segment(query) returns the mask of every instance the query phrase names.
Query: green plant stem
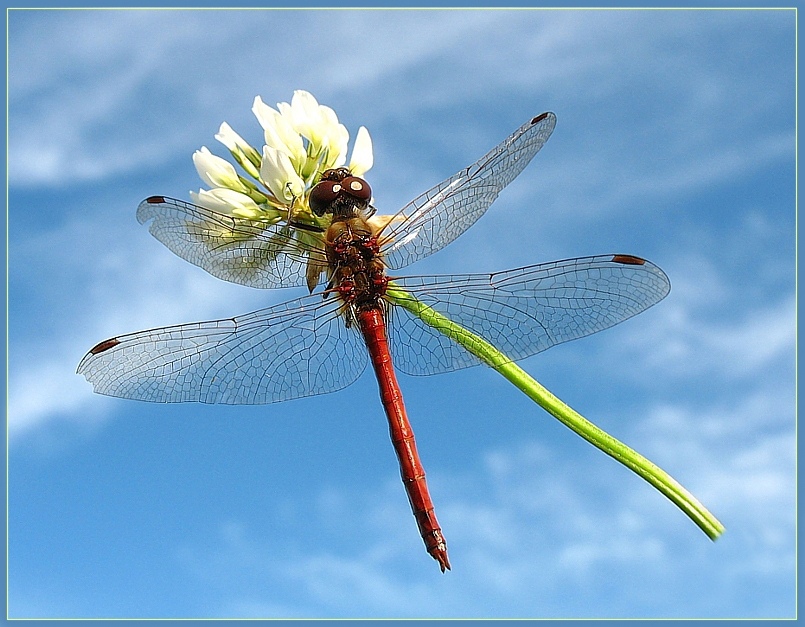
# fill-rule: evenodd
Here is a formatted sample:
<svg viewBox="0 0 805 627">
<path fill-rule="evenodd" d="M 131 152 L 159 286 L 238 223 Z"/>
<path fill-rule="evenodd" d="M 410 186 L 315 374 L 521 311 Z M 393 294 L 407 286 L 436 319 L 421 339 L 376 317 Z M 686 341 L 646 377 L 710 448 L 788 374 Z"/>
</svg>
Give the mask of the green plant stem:
<svg viewBox="0 0 805 627">
<path fill-rule="evenodd" d="M 391 282 L 385 296 L 389 301 L 406 309 L 425 323 L 456 342 L 498 372 L 549 413 L 590 443 L 627 467 L 651 484 L 675 504 L 712 540 L 717 539 L 724 530 L 723 525 L 691 494 L 680 484 L 659 467 L 629 447 L 602 430 L 579 414 L 555 396 L 491 344 L 428 306 Z"/>
</svg>

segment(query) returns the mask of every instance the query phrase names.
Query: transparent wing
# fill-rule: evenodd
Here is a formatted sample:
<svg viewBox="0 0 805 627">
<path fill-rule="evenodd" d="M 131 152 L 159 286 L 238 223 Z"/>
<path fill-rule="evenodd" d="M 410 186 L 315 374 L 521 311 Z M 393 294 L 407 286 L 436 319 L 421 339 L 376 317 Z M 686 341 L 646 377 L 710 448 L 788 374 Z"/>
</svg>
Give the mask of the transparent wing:
<svg viewBox="0 0 805 627">
<path fill-rule="evenodd" d="M 547 141 L 555 127 L 556 119 L 554 113 L 543 113 L 523 125 L 508 138 L 473 164 L 417 197 L 395 214 L 382 234 L 384 260 L 390 269 L 402 268 L 439 250 L 454 240 L 479 219 L 505 186 L 515 179 Z"/>
<path fill-rule="evenodd" d="M 645 310 L 663 299 L 670 292 L 670 283 L 662 270 L 650 262 L 629 255 L 604 255 L 553 262 L 497 273 L 396 278 L 395 283 L 435 310 L 491 343 L 513 360 L 520 360 L 557 344 L 592 334 L 615 325 Z M 446 372 L 482 363 L 477 358 L 449 338 L 399 306 L 391 306 L 389 316 L 391 350 L 395 365 L 404 373 L 420 375 Z"/>
<path fill-rule="evenodd" d="M 321 234 L 291 227 L 286 223 L 273 224 L 237 218 L 180 200 L 155 195 L 143 201 L 138 207 L 137 218 L 142 225 L 150 221 L 149 232 L 180 257 L 202 268 L 217 278 L 252 287 L 271 288 L 305 285 L 309 261 L 320 267 L 326 263 Z"/>
<path fill-rule="evenodd" d="M 339 304 L 332 298 L 325 300 L 318 293 L 235 318 L 167 327 L 119 336 L 98 344 L 80 362 L 78 370 L 93 386 L 95 392 L 112 396 L 155 402 L 182 402 L 191 401 L 232 404 L 264 404 L 335 391 L 350 385 L 365 370 L 367 352 L 360 336 L 354 329 L 347 328 L 337 310 Z"/>
</svg>

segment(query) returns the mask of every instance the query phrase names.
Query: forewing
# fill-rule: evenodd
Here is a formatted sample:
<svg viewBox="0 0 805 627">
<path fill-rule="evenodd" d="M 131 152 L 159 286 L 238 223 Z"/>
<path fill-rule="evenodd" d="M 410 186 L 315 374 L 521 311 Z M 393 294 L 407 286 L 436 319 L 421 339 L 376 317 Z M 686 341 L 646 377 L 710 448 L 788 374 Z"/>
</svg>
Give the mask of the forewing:
<svg viewBox="0 0 805 627">
<path fill-rule="evenodd" d="M 317 294 L 230 319 L 173 326 L 119 336 L 98 344 L 79 362 L 78 373 L 86 377 L 97 393 L 124 398 L 156 402 L 197 402 L 233 404 L 264 404 L 335 391 L 347 386 L 356 380 L 366 366 L 366 351 L 359 334 L 346 326 L 338 313 L 335 299 L 324 300 Z"/>
<path fill-rule="evenodd" d="M 202 268 L 217 278 L 256 288 L 269 288 L 305 285 L 308 263 L 326 264 L 321 234 L 295 228 L 284 222 L 275 224 L 229 216 L 191 203 L 155 195 L 145 200 L 138 206 L 137 217 L 142 225 L 150 221 L 149 232 L 180 257 Z"/>
<path fill-rule="evenodd" d="M 662 270 L 650 262 L 629 255 L 604 255 L 553 262 L 492 274 L 481 274 L 411 277 L 395 280 L 396 284 L 438 312 L 489 342 L 515 361 L 538 353 L 557 344 L 589 335 L 613 326 L 651 307 L 668 294 L 671 285 Z M 419 375 L 446 372 L 478 364 L 480 360 L 437 329 L 429 326 L 400 306 L 394 306 L 389 317 L 391 348 L 395 364 L 404 373 Z"/>
<path fill-rule="evenodd" d="M 382 234 L 383 251 L 386 264 L 392 269 L 402 268 L 439 250 L 454 240 L 479 219 L 506 185 L 515 179 L 547 141 L 555 127 L 556 119 L 554 113 L 543 113 L 527 122 L 504 141 L 474 163 L 416 198 L 398 212 L 391 220 Z"/>
</svg>

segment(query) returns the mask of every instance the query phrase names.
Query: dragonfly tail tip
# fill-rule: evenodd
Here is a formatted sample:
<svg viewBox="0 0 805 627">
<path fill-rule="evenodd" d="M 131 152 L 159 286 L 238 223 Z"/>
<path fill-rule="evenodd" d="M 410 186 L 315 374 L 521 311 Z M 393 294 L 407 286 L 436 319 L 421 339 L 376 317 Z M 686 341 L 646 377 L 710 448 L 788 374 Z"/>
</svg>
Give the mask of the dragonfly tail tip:
<svg viewBox="0 0 805 627">
<path fill-rule="evenodd" d="M 443 573 L 447 570 L 451 570 L 451 566 L 448 557 L 447 553 L 446 548 L 437 548 L 431 552 L 431 556 L 438 562 L 442 573 Z"/>
</svg>

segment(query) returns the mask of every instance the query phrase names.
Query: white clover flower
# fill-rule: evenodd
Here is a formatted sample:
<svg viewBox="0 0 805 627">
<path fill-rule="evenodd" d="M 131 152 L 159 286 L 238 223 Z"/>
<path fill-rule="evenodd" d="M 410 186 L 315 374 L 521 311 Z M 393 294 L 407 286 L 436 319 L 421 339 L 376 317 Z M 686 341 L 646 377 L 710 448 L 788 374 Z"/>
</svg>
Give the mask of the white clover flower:
<svg viewBox="0 0 805 627">
<path fill-rule="evenodd" d="M 282 115 L 287 119 L 298 134 L 307 140 L 307 161 L 299 174 L 306 179 L 318 172 L 345 164 L 349 134 L 345 126 L 339 123 L 336 113 L 329 107 L 319 104 L 309 91 L 296 90 L 291 103 L 278 103 L 277 107 Z"/>
<path fill-rule="evenodd" d="M 263 130 L 265 143 L 261 150 L 254 148 L 226 123 L 222 123 L 215 138 L 224 145 L 251 179 L 240 176 L 233 166 L 203 147 L 192 156 L 200 178 L 213 189 L 192 193 L 193 200 L 205 207 L 240 217 L 258 220 L 275 219 L 279 210 L 289 220 L 292 212 L 304 212 L 307 219 L 316 220 L 308 208 L 307 196 L 324 170 L 342 166 L 346 163 L 349 146 L 349 132 L 331 108 L 320 104 L 310 92 L 296 90 L 290 102 L 279 102 L 276 109 L 266 105 L 258 95 L 254 100 L 252 110 Z M 365 127 L 360 127 L 350 156 L 349 169 L 355 176 L 361 176 L 373 166 L 371 139 Z"/>
</svg>

